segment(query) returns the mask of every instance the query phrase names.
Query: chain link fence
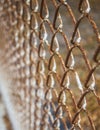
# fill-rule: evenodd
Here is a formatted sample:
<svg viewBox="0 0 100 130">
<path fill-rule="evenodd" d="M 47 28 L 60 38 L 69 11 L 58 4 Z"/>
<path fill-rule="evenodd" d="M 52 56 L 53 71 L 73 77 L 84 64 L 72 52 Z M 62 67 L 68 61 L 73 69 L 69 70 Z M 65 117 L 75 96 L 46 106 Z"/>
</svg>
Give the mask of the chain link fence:
<svg viewBox="0 0 100 130">
<path fill-rule="evenodd" d="M 96 24 L 91 15 L 91 11 L 89 0 L 83 0 L 73 1 L 73 3 L 77 3 L 77 8 L 72 9 L 73 7 L 68 0 L 0 0 L 0 11 L 1 23 L 7 23 L 4 24 L 6 31 L 5 37 L 7 37 L 7 41 L 4 52 L 5 56 L 3 56 L 2 64 L 11 72 L 11 78 L 15 84 L 9 88 L 12 101 L 14 106 L 17 113 L 18 119 L 21 125 L 21 130 L 99 130 L 100 126 L 99 122 L 100 110 L 99 112 L 100 99 L 98 91 L 100 90 L 99 87 L 98 82 L 96 76 L 100 77 L 100 39 L 100 35 Z M 89 26 L 95 35 L 96 43 L 90 44 L 86 39 L 85 46 L 82 40 L 82 34 Z M 80 28 L 88 22 L 88 27 Z M 91 45 L 93 48 L 91 52 Z M 76 16 L 76 12 L 79 14 Z"/>
</svg>

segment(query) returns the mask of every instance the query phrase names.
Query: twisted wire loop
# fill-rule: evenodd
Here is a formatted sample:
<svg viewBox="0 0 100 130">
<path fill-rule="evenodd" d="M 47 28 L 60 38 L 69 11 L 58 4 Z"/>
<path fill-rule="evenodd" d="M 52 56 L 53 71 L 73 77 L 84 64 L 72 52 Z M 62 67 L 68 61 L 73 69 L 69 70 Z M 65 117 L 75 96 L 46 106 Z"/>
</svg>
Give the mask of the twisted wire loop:
<svg viewBox="0 0 100 130">
<path fill-rule="evenodd" d="M 21 125 L 23 130 L 63 130 L 77 130 L 81 130 L 86 129 L 86 122 L 90 130 L 96 130 L 96 124 L 94 123 L 94 119 L 89 107 L 89 101 L 95 98 L 99 108 L 100 102 L 100 98 L 96 90 L 96 86 L 95 75 L 96 71 L 100 66 L 100 35 L 97 26 L 90 13 L 90 5 L 89 0 L 80 0 L 78 10 L 81 13 L 77 21 L 71 6 L 66 0 L 16 0 L 0 0 L 0 16 L 5 17 L 8 24 L 10 36 L 8 42 L 5 47 L 6 58 L 2 60 L 4 65 L 5 64 L 7 69 L 9 69 L 12 73 L 12 77 L 14 84 L 10 89 L 13 104 L 14 104 L 18 117 L 18 119 Z M 92 64 L 83 45 L 81 41 L 82 38 L 81 33 L 79 30 L 79 26 L 81 26 L 83 19 L 87 19 L 91 26 L 99 44 L 95 44 L 96 48 L 93 53 Z M 73 32 L 71 35 L 71 40 L 64 29 L 67 25 L 64 23 L 62 9 L 65 11 L 68 16 L 64 16 L 66 20 L 70 18 L 72 20 Z M 84 69 L 81 68 L 81 63 L 77 69 L 75 65 L 82 61 L 83 59 L 86 69 L 85 80 L 81 80 L 82 78 L 79 72 L 80 68 L 84 75 Z M 77 61 L 75 57 L 77 54 L 73 51 L 79 51 L 78 55 L 81 56 L 81 61 Z M 88 96 L 92 94 L 92 99 Z M 99 120 L 97 115 L 95 120 Z"/>
</svg>

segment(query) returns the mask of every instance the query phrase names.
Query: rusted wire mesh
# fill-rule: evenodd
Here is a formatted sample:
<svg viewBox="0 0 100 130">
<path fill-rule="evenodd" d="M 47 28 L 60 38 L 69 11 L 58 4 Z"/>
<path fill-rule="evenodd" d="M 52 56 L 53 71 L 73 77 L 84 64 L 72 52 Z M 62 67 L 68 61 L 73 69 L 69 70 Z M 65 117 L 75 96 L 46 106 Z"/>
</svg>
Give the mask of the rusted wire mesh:
<svg viewBox="0 0 100 130">
<path fill-rule="evenodd" d="M 14 85 L 9 88 L 11 91 L 12 101 L 18 114 L 19 121 L 22 127 L 22 130 L 79 130 L 99 130 L 99 125 L 96 124 L 99 119 L 98 114 L 99 114 L 96 110 L 98 111 L 100 103 L 100 99 L 97 92 L 95 76 L 100 67 L 100 35 L 97 28 L 96 24 L 91 15 L 90 10 L 90 4 L 88 0 L 73 1 L 78 3 L 78 8 L 73 10 L 71 6 L 69 1 L 65 0 L 0 0 L 0 7 L 1 17 L 6 21 L 10 36 L 8 38 L 8 42 L 6 45 L 5 50 L 6 58 L 2 61 L 10 71 L 12 75 L 11 77 L 14 81 Z M 88 57 L 87 53 L 89 53 L 82 42 L 82 38 L 80 28 L 84 23 L 84 19 L 90 24 L 97 41 L 93 50 L 91 54 L 90 54 L 92 58 Z M 91 106 L 96 102 L 97 104 L 94 111 L 91 111 Z M 68 29 L 66 28 L 69 26 L 66 22 L 69 18 L 72 26 Z M 74 13 L 75 11 L 79 12 L 78 19 Z M 91 100 L 93 100 L 93 104 L 90 104 Z M 84 32 L 85 28 L 81 31 Z"/>
</svg>

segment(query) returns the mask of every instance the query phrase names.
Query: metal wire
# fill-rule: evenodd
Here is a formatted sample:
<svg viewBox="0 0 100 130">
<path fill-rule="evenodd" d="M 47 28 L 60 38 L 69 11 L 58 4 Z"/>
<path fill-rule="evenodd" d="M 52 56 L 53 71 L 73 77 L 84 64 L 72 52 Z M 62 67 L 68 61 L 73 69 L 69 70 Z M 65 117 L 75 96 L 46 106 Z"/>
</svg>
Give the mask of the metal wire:
<svg viewBox="0 0 100 130">
<path fill-rule="evenodd" d="M 10 87 L 12 99 L 15 105 L 15 108 L 18 113 L 19 119 L 21 123 L 23 130 L 62 130 L 60 129 L 67 130 L 76 130 L 80 129 L 81 130 L 86 129 L 84 122 L 88 122 L 88 126 L 90 127 L 90 130 L 96 130 L 95 124 L 92 117 L 92 113 L 90 113 L 90 108 L 88 108 L 88 96 L 91 92 L 93 95 L 93 99 L 97 98 L 98 108 L 100 104 L 100 98 L 96 92 L 95 73 L 96 69 L 100 67 L 100 61 L 99 57 L 100 53 L 100 44 L 94 45 L 98 48 L 93 51 L 92 64 L 90 63 L 91 61 L 87 56 L 86 50 L 83 46 L 82 41 L 81 42 L 82 37 L 79 30 L 79 26 L 82 26 L 83 22 L 82 22 L 85 18 L 90 24 L 92 29 L 96 36 L 98 43 L 100 43 L 100 35 L 97 26 L 90 13 L 90 4 L 88 0 L 80 0 L 78 10 L 81 13 L 77 21 L 72 8 L 67 0 L 50 0 L 52 1 L 44 0 L 2 0 L 0 3 L 0 7 L 2 7 L 0 11 L 3 17 L 3 13 L 5 13 L 7 24 L 8 22 L 9 30 L 11 35 L 10 40 L 6 45 L 5 50 L 6 56 L 6 60 L 4 60 L 4 65 L 5 63 L 7 67 L 12 73 L 12 78 L 14 82 L 14 86 Z M 64 29 L 67 25 L 63 23 L 63 13 L 60 12 L 62 8 L 69 16 L 73 23 L 73 32 L 70 40 Z M 85 80 L 81 81 L 81 77 L 79 74 L 79 70 L 74 66 L 81 61 L 75 60 L 76 52 L 75 54 L 73 50 L 80 51 L 78 55 L 82 55 L 81 60 L 83 60 L 86 68 Z M 84 75 L 84 70 L 82 69 L 80 64 L 79 68 Z M 62 46 L 65 51 L 61 52 Z"/>
</svg>

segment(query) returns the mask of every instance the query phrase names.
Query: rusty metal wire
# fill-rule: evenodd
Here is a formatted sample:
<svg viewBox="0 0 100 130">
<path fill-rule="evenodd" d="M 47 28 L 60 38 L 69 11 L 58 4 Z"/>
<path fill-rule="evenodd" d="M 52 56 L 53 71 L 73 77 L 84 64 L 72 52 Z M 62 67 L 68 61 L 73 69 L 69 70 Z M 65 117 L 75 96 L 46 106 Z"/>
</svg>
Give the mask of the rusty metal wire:
<svg viewBox="0 0 100 130">
<path fill-rule="evenodd" d="M 71 6 L 67 0 L 8 0 L 1 0 L 0 5 L 0 9 L 1 15 L 5 14 L 8 20 L 9 31 L 11 35 L 10 42 L 7 43 L 5 49 L 6 56 L 6 60 L 3 61 L 12 73 L 12 78 L 15 84 L 10 88 L 13 101 L 14 102 L 16 111 L 18 112 L 19 120 L 22 126 L 23 130 L 69 130 L 67 129 L 74 130 L 86 130 L 85 123 L 88 122 L 89 130 L 96 130 L 95 124 L 92 117 L 92 114 L 88 108 L 89 100 L 91 100 L 87 95 L 92 94 L 92 98 L 97 100 L 98 108 L 100 104 L 100 98 L 96 91 L 95 71 L 100 67 L 100 61 L 99 57 L 100 53 L 100 35 L 97 26 L 90 13 L 90 5 L 89 0 L 79 0 L 79 5 L 77 9 L 80 14 L 79 18 L 77 20 Z M 79 29 L 84 19 L 87 19 L 87 22 L 89 22 L 97 40 L 98 44 L 94 45 L 98 48 L 93 52 L 92 63 L 87 54 L 86 49 L 83 45 L 81 39 L 82 39 L 81 32 Z M 64 29 L 67 23 L 64 23 L 63 14 L 61 11 L 62 8 L 69 17 L 72 21 L 73 25 L 73 32 L 71 35 L 71 40 Z M 85 70 L 81 68 L 81 64 L 77 69 L 75 65 L 83 60 L 87 71 L 84 73 Z M 81 51 L 77 54 L 81 57 L 80 61 L 75 60 L 76 53 L 73 52 L 76 51 Z M 80 69 L 85 76 L 85 80 L 81 81 L 81 77 L 78 69 Z M 63 48 L 63 51 L 60 49 Z"/>
</svg>

